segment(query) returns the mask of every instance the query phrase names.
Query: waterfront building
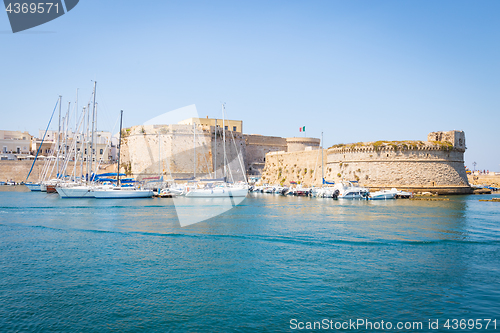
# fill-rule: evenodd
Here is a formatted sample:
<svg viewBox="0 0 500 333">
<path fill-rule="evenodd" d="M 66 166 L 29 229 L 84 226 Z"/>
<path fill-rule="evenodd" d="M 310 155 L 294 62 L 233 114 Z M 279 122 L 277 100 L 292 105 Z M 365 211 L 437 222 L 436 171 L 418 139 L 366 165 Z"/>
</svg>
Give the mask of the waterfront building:
<svg viewBox="0 0 500 333">
<path fill-rule="evenodd" d="M 0 130 L 0 148 L 1 150 L 0 159 L 5 160 L 9 160 L 22 159 L 29 155 L 30 151 L 31 135 L 26 131 L 18 131 Z"/>
</svg>

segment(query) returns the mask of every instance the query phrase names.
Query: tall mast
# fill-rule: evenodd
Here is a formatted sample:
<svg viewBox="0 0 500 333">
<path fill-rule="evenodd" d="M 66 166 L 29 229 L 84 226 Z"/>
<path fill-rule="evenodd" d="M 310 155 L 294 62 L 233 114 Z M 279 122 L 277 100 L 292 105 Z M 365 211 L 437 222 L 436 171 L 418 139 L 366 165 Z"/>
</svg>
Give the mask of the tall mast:
<svg viewBox="0 0 500 333">
<path fill-rule="evenodd" d="M 81 159 L 81 175 L 82 179 L 80 180 L 83 180 L 84 172 L 84 159 L 86 148 L 87 150 L 86 139 L 87 123 L 85 120 L 86 112 L 86 108 L 84 105 L 83 110 L 83 120 L 84 124 L 82 132 L 81 141 L 82 139 Z"/>
<path fill-rule="evenodd" d="M 120 186 L 120 159 L 121 151 L 120 153 L 121 148 L 121 144 L 122 128 L 122 124 L 123 110 L 121 110 L 120 121 L 120 125 L 119 140 L 117 154 L 118 152 L 118 156 L 117 175 L 117 186 Z"/>
<path fill-rule="evenodd" d="M 65 154 L 64 156 L 66 160 L 66 158 L 69 152 L 68 151 L 68 133 L 69 129 L 70 111 L 70 106 L 71 102 L 68 102 L 68 109 L 66 117 L 65 126 L 64 148 Z M 66 164 L 68 162 L 65 162 L 65 163 L 66 167 L 68 164 Z M 64 170 L 64 173 L 66 173 L 66 170 Z M 76 129 L 75 130 L 76 132 Z"/>
<path fill-rule="evenodd" d="M 195 179 L 196 177 L 196 135 L 195 137 L 196 131 L 196 125 L 194 121 L 193 123 L 193 134 L 194 152 L 194 166 L 193 175 Z"/>
<path fill-rule="evenodd" d="M 214 151 L 215 149 L 214 160 L 214 172 L 215 176 L 214 177 L 216 180 L 217 176 L 217 141 L 217 118 L 215 118 L 215 131 L 214 129 L 215 136 L 214 134 L 215 140 L 215 145 Z"/>
<path fill-rule="evenodd" d="M 88 182 L 90 180 L 89 176 L 90 176 L 89 162 L 90 150 L 90 103 L 87 104 L 87 108 L 86 110 L 87 114 L 86 141 L 85 156 L 86 154 L 85 160 L 86 158 L 86 178 Z"/>
<path fill-rule="evenodd" d="M 78 119 L 77 121 L 78 115 L 78 88 L 76 89 L 76 93 L 75 110 L 75 133 L 77 130 L 77 123 Z"/>
<path fill-rule="evenodd" d="M 57 144 L 57 148 L 56 163 L 57 165 L 56 170 L 57 168 L 56 174 L 56 178 L 59 178 L 59 161 L 60 145 L 60 141 L 61 123 L 61 109 L 62 97 L 60 94 L 59 99 L 59 122 L 58 127 Z"/>
<path fill-rule="evenodd" d="M 222 128 L 223 132 L 223 157 L 224 171 L 223 178 L 224 176 L 224 181 L 226 181 L 226 149 L 225 142 L 226 144 L 225 137 L 225 118 L 224 114 L 225 106 L 223 102 L 222 107 L 222 116 L 223 124 Z"/>
<path fill-rule="evenodd" d="M 322 174 L 322 178 L 321 183 L 322 181 L 322 186 L 323 188 L 324 180 L 324 170 L 323 153 L 323 131 L 321 134 L 321 146 L 322 158 L 321 162 L 322 162 L 321 166 Z"/>
<path fill-rule="evenodd" d="M 94 155 L 95 145 L 95 110 L 96 90 L 96 81 L 94 81 L 93 98 L 92 118 L 92 133 L 91 146 L 91 150 L 90 167 L 91 165 L 90 172 L 90 177 L 92 173 Z"/>
<path fill-rule="evenodd" d="M 159 174 L 158 176 L 160 180 L 161 170 L 161 143 L 160 139 L 161 141 L 161 135 L 159 131 L 158 134 L 158 140 L 159 152 L 159 156 L 158 165 Z"/>
<path fill-rule="evenodd" d="M 98 153 L 97 149 L 98 149 L 97 130 L 97 111 L 98 103 L 95 103 L 95 130 L 94 141 L 95 151 L 94 149 L 95 155 L 95 164 L 94 169 L 96 174 L 97 174 L 98 162 Z"/>
</svg>

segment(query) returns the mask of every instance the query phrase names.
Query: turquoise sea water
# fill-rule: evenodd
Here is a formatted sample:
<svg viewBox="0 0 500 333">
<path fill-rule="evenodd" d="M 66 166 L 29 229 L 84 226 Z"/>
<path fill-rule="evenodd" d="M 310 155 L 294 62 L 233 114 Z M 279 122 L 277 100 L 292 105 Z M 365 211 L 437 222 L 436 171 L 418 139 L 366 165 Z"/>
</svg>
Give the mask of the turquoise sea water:
<svg viewBox="0 0 500 333">
<path fill-rule="evenodd" d="M 285 197 L 259 194 L 251 195 L 239 206 L 221 215 L 185 228 L 179 228 L 172 199 L 108 200 L 84 199 L 59 199 L 57 195 L 25 192 L 0 192 L 0 332 L 300 332 L 292 323 L 321 321 L 326 319 L 338 322 L 361 319 L 373 322 L 423 322 L 423 329 L 391 329 L 405 332 L 428 331 L 428 320 L 439 320 L 439 331 L 461 331 L 442 327 L 447 319 L 496 319 L 500 331 L 500 204 L 477 201 L 491 196 L 451 196 L 449 201 L 335 201 L 328 199 Z M 362 326 L 345 330 L 355 332 L 375 331 Z M 485 331 L 476 327 L 462 331 Z M 186 199 L 188 207 L 196 199 Z M 494 331 L 491 323 L 487 331 Z"/>
</svg>

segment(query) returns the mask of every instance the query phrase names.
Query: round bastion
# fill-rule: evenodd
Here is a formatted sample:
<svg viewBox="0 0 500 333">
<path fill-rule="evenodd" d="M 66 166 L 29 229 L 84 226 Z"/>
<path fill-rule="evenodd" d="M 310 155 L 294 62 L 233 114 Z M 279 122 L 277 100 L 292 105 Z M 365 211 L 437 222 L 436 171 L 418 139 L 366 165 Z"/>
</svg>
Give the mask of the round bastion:
<svg viewBox="0 0 500 333">
<path fill-rule="evenodd" d="M 453 138 L 446 141 L 385 141 L 338 145 L 329 148 L 327 153 L 326 178 L 337 181 L 345 180 L 352 181 L 358 181 L 361 185 L 374 188 L 389 188 L 394 187 L 416 191 L 428 191 L 440 193 L 468 193 L 470 189 L 464 165 L 465 137 L 463 132 L 456 131 L 440 132 Z"/>
<path fill-rule="evenodd" d="M 320 145 L 320 141 L 322 141 L 318 138 L 298 137 L 293 137 L 289 138 L 286 138 L 287 146 L 287 152 L 297 152 L 301 151 L 318 149 Z"/>
</svg>

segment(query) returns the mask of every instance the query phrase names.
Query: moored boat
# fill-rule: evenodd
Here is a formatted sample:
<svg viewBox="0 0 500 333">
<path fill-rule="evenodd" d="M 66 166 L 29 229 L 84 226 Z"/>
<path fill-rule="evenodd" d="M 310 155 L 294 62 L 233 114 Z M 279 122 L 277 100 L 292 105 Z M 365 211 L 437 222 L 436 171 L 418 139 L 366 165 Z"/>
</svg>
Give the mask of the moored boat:
<svg viewBox="0 0 500 333">
<path fill-rule="evenodd" d="M 355 182 L 348 181 L 346 182 L 341 182 L 334 185 L 334 191 L 338 190 L 338 199 L 363 199 L 367 197 L 369 193 L 369 190 L 365 188 L 360 186 Z"/>
<path fill-rule="evenodd" d="M 367 198 L 369 200 L 382 200 L 395 199 L 396 193 L 397 195 L 397 190 L 394 188 L 390 190 L 382 190 L 374 192 L 370 192 Z"/>
<path fill-rule="evenodd" d="M 26 183 L 25 186 L 29 188 L 27 189 L 30 189 L 30 191 L 41 191 L 41 184 L 31 183 Z"/>
<path fill-rule="evenodd" d="M 143 198 L 149 198 L 153 197 L 153 190 L 133 188 L 134 187 L 121 187 L 117 186 L 119 187 L 107 188 L 96 189 L 93 191 L 95 199 L 122 199 Z"/>
<path fill-rule="evenodd" d="M 185 194 L 186 197 L 197 197 L 201 198 L 220 197 L 245 197 L 248 193 L 248 186 L 244 185 L 236 185 L 232 186 L 230 185 L 223 184 L 214 186 L 210 185 L 203 188 L 197 188 L 191 189 L 188 187 Z"/>
</svg>

